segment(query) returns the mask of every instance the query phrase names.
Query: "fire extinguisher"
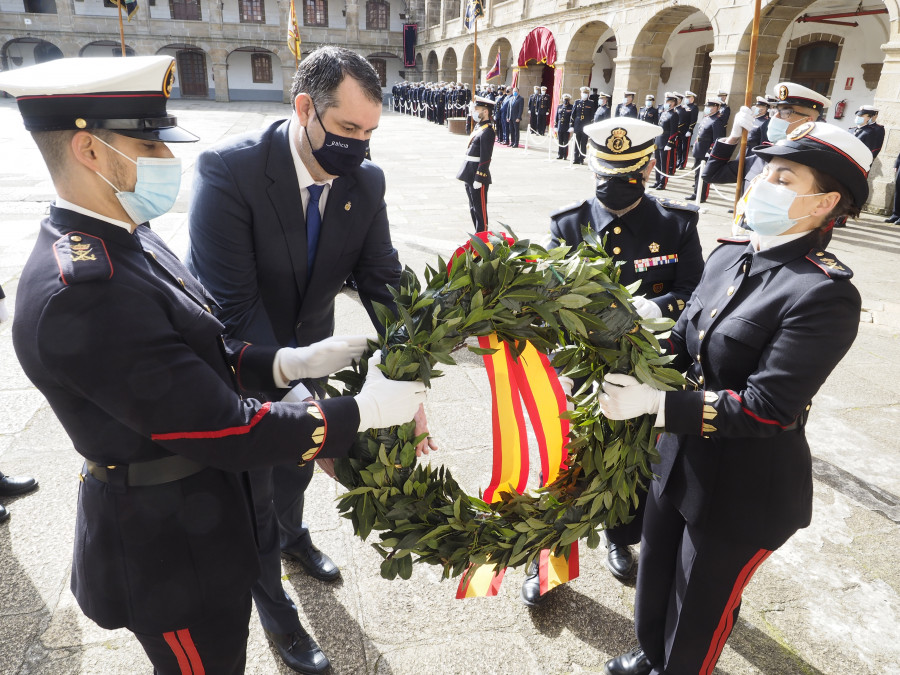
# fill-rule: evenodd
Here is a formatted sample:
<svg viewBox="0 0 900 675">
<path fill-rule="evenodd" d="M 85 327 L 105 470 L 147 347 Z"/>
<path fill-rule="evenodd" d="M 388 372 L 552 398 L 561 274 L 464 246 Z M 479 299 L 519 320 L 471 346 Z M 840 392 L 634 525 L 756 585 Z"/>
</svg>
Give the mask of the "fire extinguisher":
<svg viewBox="0 0 900 675">
<path fill-rule="evenodd" d="M 844 115 L 846 108 L 847 104 L 847 100 L 845 99 L 838 102 L 835 106 L 834 113 L 833 115 L 834 119 L 842 119 Z"/>
</svg>

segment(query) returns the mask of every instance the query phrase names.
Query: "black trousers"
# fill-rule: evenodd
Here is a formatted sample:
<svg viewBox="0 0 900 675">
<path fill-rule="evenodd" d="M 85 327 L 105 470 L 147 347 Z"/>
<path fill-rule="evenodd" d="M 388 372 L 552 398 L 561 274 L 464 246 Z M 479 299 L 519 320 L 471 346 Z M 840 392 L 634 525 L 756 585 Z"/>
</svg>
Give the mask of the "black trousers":
<svg viewBox="0 0 900 675">
<path fill-rule="evenodd" d="M 587 134 L 583 131 L 583 127 L 575 127 L 574 130 L 575 140 L 575 144 L 573 164 L 584 164 L 584 156 L 581 150 L 586 150 L 587 138 Z"/>
<path fill-rule="evenodd" d="M 134 633 L 154 667 L 154 673 L 158 675 L 198 675 L 202 673 L 210 675 L 239 675 L 244 674 L 251 607 L 250 594 L 246 593 L 225 611 L 220 610 L 206 620 L 191 626 L 174 628 L 170 631 L 159 634 Z"/>
<path fill-rule="evenodd" d="M 685 168 L 688 156 L 689 139 L 683 134 L 678 135 L 676 149 L 677 153 L 676 158 L 676 164 L 677 168 Z"/>
<path fill-rule="evenodd" d="M 657 162 L 656 169 L 656 187 L 663 189 L 666 187 L 668 179 L 666 175 L 674 175 L 675 167 L 675 158 L 676 153 L 674 147 L 670 150 L 666 151 L 664 146 L 657 148 L 655 154 Z"/>
<path fill-rule="evenodd" d="M 637 493 L 639 500 L 637 508 L 633 511 L 634 517 L 631 522 L 606 529 L 605 533 L 608 541 L 618 546 L 627 546 L 636 544 L 641 541 L 644 515 L 645 508 L 648 495 L 646 491 L 638 489 Z"/>
<path fill-rule="evenodd" d="M 893 203 L 893 209 L 892 216 L 896 216 L 900 219 L 900 170 L 895 170 L 895 191 Z"/>
<path fill-rule="evenodd" d="M 487 202 L 487 194 L 489 185 L 483 184 L 481 188 L 476 191 L 471 183 L 465 183 L 466 192 L 469 200 L 470 212 L 475 228 L 475 232 L 482 232 L 487 230 L 488 218 L 486 206 Z"/>
<path fill-rule="evenodd" d="M 520 138 L 520 133 L 519 124 L 513 119 L 507 120 L 507 126 L 508 144 L 512 147 L 518 147 Z"/>
<path fill-rule="evenodd" d="M 700 202 L 704 202 L 708 199 L 710 192 L 710 183 L 704 181 L 703 188 L 703 192 L 701 195 L 697 195 L 697 191 L 698 187 L 701 170 L 697 168 L 702 162 L 702 159 L 694 158 L 694 162 L 692 170 L 694 170 L 694 186 L 693 193 L 698 196 Z"/>
<path fill-rule="evenodd" d="M 557 159 L 568 159 L 568 144 L 570 135 L 567 129 L 557 130 L 558 136 L 558 145 L 559 143 Z"/>
<path fill-rule="evenodd" d="M 708 532 L 687 523 L 675 506 L 660 491 L 658 482 L 652 482 L 645 512 L 635 602 L 635 627 L 638 641 L 654 668 L 653 675 L 679 675 L 685 673 L 711 675 L 738 616 L 743 591 L 755 572 L 772 552 L 741 540 L 738 532 L 731 532 L 729 539 L 716 532 Z"/>
</svg>

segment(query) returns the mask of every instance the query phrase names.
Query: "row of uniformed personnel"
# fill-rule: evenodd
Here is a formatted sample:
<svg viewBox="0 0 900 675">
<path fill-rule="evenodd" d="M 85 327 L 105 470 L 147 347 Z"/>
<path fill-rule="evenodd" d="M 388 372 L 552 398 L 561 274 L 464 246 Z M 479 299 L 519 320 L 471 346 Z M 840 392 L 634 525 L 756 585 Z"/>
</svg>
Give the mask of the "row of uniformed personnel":
<svg viewBox="0 0 900 675">
<path fill-rule="evenodd" d="M 464 117 L 473 96 L 468 83 L 426 82 L 411 83 L 407 82 L 399 82 L 392 86 L 392 107 L 394 111 L 425 119 L 442 125 L 448 117 Z"/>
</svg>

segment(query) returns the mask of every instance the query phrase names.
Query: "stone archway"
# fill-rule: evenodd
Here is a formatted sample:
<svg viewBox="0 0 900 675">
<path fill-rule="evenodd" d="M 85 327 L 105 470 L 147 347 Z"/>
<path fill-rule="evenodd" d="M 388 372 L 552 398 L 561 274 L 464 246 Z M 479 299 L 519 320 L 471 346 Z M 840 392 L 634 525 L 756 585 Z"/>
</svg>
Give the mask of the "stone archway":
<svg viewBox="0 0 900 675">
<path fill-rule="evenodd" d="M 121 56 L 121 43 L 110 40 L 101 40 L 88 43 L 79 50 L 79 57 L 98 57 Z M 125 51 L 127 56 L 135 56 L 135 50 L 126 44 Z"/>
<path fill-rule="evenodd" d="M 470 44 L 466 48 L 464 52 L 456 81 L 465 82 L 470 82 L 469 78 L 473 78 L 473 69 L 475 78 L 471 80 L 473 86 L 481 81 L 482 71 L 482 51 L 479 49 L 476 54 L 474 44 Z"/>
<path fill-rule="evenodd" d="M 454 49 L 450 46 L 445 52 L 441 61 L 441 68 L 437 79 L 444 81 L 455 81 L 457 73 L 458 61 L 456 53 Z"/>
<path fill-rule="evenodd" d="M 265 49 L 247 46 L 233 50 L 226 56 L 228 101 L 282 101 L 284 87 L 282 61 L 277 54 Z"/>
<path fill-rule="evenodd" d="M 435 81 L 438 79 L 439 65 L 439 60 L 435 51 L 433 49 L 428 55 L 426 60 L 423 79 L 427 82 Z"/>
<path fill-rule="evenodd" d="M 0 64 L 3 70 L 19 68 L 37 64 L 63 57 L 63 52 L 57 45 L 39 38 L 25 37 L 27 38 L 14 38 L 5 43 L 0 51 Z"/>
<path fill-rule="evenodd" d="M 607 23 L 600 21 L 589 21 L 578 28 L 572 37 L 564 53 L 563 65 L 565 69 L 563 91 L 570 93 L 574 99 L 578 99 L 578 91 L 581 86 L 590 86 L 602 90 L 612 88 L 615 70 L 614 64 L 616 45 L 616 35 Z"/>
<path fill-rule="evenodd" d="M 511 44 L 505 37 L 501 37 L 493 42 L 487 53 L 488 58 L 484 65 L 486 72 L 489 72 L 496 60 L 498 53 L 500 54 L 500 73 L 498 77 L 494 78 L 494 84 L 506 84 L 508 80 L 509 69 L 513 61 L 513 56 Z"/>
</svg>

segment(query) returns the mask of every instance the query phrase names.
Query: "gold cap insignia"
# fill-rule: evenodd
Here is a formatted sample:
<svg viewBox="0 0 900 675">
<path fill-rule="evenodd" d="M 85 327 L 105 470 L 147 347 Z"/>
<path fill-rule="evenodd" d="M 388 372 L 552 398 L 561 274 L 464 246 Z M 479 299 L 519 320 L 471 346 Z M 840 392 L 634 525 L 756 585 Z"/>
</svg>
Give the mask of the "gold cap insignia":
<svg viewBox="0 0 900 675">
<path fill-rule="evenodd" d="M 812 131 L 815 126 L 815 122 L 811 121 L 805 123 L 794 129 L 791 133 L 787 135 L 787 140 L 798 140 L 804 137 Z"/>
<path fill-rule="evenodd" d="M 652 242 L 649 246 L 649 248 L 650 252 L 655 253 L 659 252 L 660 248 L 660 246 L 657 242 Z"/>
<path fill-rule="evenodd" d="M 169 66 L 164 77 L 162 87 L 162 91 L 168 99 L 170 96 L 174 82 L 175 62 L 174 60 Z"/>
<path fill-rule="evenodd" d="M 75 126 L 80 129 L 82 129 L 86 128 L 87 124 L 87 122 L 82 118 L 77 118 L 75 121 Z"/>
<path fill-rule="evenodd" d="M 621 153 L 630 149 L 632 145 L 631 141 L 627 136 L 627 130 L 623 128 L 619 127 L 612 130 L 610 135 L 606 141 L 606 147 L 611 151 L 615 153 Z"/>
<path fill-rule="evenodd" d="M 788 90 L 786 86 L 782 84 L 779 88 L 777 93 L 779 100 L 784 100 L 788 98 Z"/>
</svg>

